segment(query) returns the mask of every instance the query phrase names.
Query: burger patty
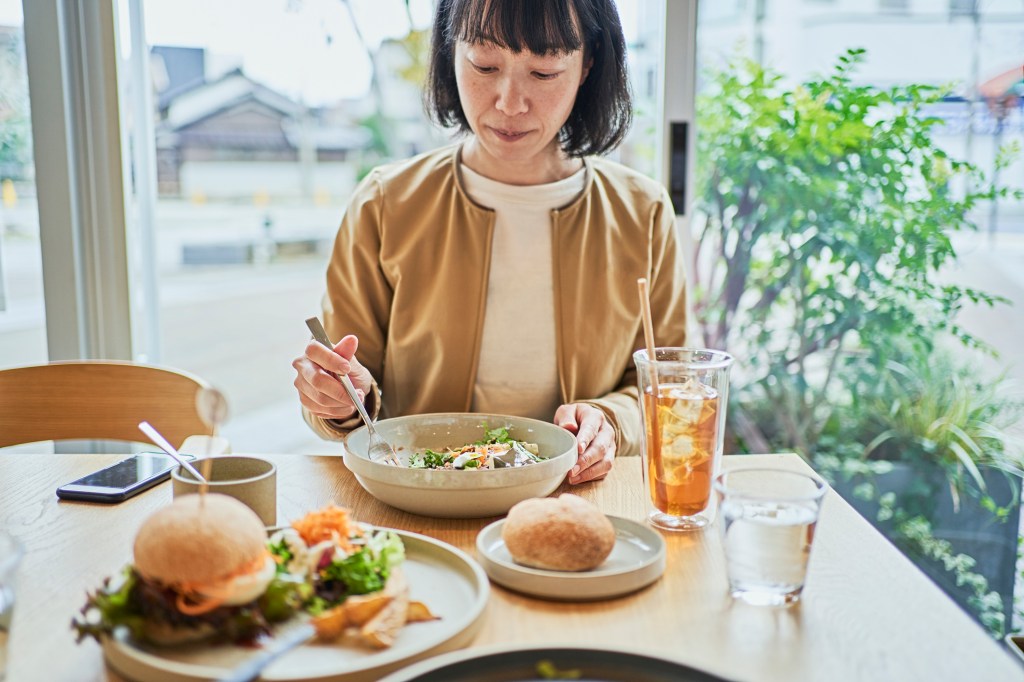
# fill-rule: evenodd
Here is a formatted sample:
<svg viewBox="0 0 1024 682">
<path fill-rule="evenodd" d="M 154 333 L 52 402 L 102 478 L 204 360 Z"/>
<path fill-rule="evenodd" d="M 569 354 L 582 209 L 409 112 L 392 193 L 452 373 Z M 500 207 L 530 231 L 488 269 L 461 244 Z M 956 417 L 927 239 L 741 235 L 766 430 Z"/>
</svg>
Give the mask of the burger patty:
<svg viewBox="0 0 1024 682">
<path fill-rule="evenodd" d="M 259 636 L 270 633 L 269 623 L 259 607 L 258 600 L 240 606 L 220 606 L 206 613 L 195 615 L 182 614 L 176 607 L 178 593 L 172 589 L 149 581 L 133 571 L 135 583 L 129 597 L 130 608 L 142 616 L 145 621 L 155 624 L 164 624 L 176 628 L 206 631 L 212 628 L 209 638 L 214 641 L 252 644 Z"/>
</svg>

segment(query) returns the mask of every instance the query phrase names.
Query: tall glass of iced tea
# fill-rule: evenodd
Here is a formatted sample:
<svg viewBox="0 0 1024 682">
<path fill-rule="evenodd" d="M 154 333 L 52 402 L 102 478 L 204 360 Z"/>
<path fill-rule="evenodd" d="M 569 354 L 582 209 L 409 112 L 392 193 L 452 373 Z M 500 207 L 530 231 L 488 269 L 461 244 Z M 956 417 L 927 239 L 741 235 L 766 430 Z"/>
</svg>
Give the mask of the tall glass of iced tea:
<svg viewBox="0 0 1024 682">
<path fill-rule="evenodd" d="M 722 351 L 682 348 L 656 348 L 653 362 L 645 349 L 633 354 L 637 368 L 641 411 L 644 427 L 643 471 L 651 502 L 649 521 L 657 527 L 669 530 L 694 530 L 706 526 L 711 520 L 707 512 L 711 499 L 712 481 L 719 468 L 723 446 L 723 434 L 728 393 L 728 372 L 734 358 Z"/>
</svg>

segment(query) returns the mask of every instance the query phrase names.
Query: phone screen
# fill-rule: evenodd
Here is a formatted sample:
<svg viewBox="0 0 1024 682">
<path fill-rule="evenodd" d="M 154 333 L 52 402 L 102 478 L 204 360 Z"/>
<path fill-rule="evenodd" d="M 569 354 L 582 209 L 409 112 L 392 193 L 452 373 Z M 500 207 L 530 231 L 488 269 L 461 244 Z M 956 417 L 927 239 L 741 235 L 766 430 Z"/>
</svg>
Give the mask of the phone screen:
<svg viewBox="0 0 1024 682">
<path fill-rule="evenodd" d="M 171 471 L 179 464 L 171 457 L 161 453 L 140 453 L 104 469 L 97 471 L 58 488 L 57 493 L 59 497 L 70 499 L 105 501 L 120 501 L 149 488 L 168 478 Z M 191 456 L 182 455 L 188 459 L 195 459 Z"/>
<path fill-rule="evenodd" d="M 112 488 L 128 488 L 139 482 L 158 476 L 173 469 L 178 464 L 169 456 L 164 454 L 150 453 L 143 453 L 122 461 L 110 467 L 92 473 L 73 482 L 76 485 Z"/>
</svg>

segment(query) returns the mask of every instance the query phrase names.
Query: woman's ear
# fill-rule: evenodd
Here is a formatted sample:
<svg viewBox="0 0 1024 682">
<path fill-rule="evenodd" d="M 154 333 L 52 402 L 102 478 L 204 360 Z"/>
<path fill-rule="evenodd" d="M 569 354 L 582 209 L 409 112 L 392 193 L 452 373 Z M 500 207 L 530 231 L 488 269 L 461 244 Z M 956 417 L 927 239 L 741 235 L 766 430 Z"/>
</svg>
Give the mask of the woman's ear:
<svg viewBox="0 0 1024 682">
<path fill-rule="evenodd" d="M 589 57 L 584 63 L 579 84 L 581 87 L 588 76 L 589 72 L 593 65 L 594 61 L 593 57 Z"/>
</svg>

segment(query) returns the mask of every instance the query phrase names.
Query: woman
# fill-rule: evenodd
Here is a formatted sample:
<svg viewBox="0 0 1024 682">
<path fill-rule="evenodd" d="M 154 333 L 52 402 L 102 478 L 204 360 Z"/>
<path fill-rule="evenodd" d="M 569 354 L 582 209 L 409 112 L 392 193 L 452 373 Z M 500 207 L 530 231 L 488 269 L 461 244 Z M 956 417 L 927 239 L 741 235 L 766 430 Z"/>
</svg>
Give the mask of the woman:
<svg viewBox="0 0 1024 682">
<path fill-rule="evenodd" d="M 340 338 L 332 351 L 312 340 L 294 363 L 297 387 L 307 420 L 322 437 L 340 440 L 360 419 L 334 374 L 348 373 L 371 415 L 391 416 L 432 412 L 486 412 L 543 418 L 576 433 L 580 453 L 568 481 L 578 483 L 607 476 L 616 455 L 638 454 L 641 430 L 632 352 L 643 344 L 636 279 L 649 278 L 656 339 L 663 345 L 683 345 L 686 325 L 683 262 L 673 227 L 674 212 L 664 189 L 644 176 L 598 157 L 621 142 L 631 119 L 622 30 L 612 0 L 554 0 L 525 4 L 514 0 L 440 0 L 434 24 L 427 103 L 437 121 L 467 134 L 463 143 L 375 169 L 355 190 L 339 231 L 327 275 L 324 320 L 331 338 Z"/>
</svg>

